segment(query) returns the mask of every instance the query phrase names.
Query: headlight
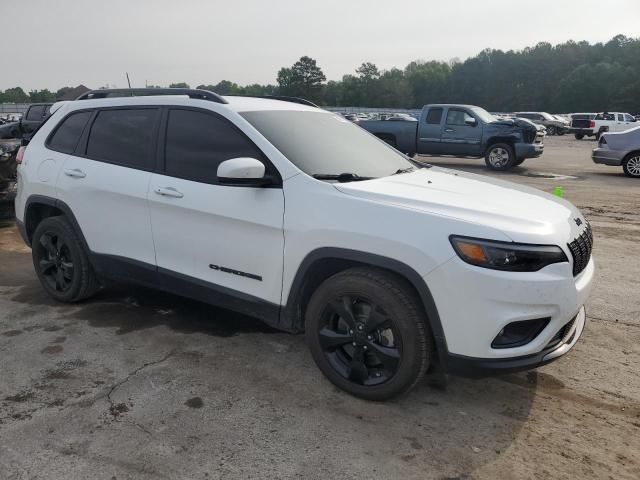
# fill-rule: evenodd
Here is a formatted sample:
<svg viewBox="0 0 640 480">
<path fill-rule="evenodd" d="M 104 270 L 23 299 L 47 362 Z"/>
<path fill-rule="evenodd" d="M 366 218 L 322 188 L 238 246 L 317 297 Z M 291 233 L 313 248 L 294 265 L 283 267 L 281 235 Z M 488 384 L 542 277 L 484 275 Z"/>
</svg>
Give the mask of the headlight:
<svg viewBox="0 0 640 480">
<path fill-rule="evenodd" d="M 526 272 L 537 271 L 546 266 L 554 263 L 569 262 L 561 247 L 549 245 L 535 245 L 479 239 L 460 236 L 451 236 L 450 241 L 458 256 L 467 263 L 477 266 L 496 270 Z"/>
</svg>

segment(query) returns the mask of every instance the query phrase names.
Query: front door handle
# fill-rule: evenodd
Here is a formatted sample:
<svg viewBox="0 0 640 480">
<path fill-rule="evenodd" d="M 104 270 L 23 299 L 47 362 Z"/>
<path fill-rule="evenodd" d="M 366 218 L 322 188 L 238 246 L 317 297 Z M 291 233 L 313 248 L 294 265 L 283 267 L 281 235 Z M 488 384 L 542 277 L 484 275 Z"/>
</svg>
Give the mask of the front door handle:
<svg viewBox="0 0 640 480">
<path fill-rule="evenodd" d="M 454 132 L 454 129 L 449 128 L 445 128 L 445 130 L 443 130 L 447 133 L 451 133 Z"/>
<path fill-rule="evenodd" d="M 76 168 L 77 169 L 67 169 L 64 171 L 65 175 L 66 175 L 73 178 L 85 178 L 86 174 L 81 170 Z"/>
<path fill-rule="evenodd" d="M 154 190 L 155 193 L 162 196 L 177 198 L 181 198 L 185 195 L 172 187 L 159 187 Z"/>
</svg>

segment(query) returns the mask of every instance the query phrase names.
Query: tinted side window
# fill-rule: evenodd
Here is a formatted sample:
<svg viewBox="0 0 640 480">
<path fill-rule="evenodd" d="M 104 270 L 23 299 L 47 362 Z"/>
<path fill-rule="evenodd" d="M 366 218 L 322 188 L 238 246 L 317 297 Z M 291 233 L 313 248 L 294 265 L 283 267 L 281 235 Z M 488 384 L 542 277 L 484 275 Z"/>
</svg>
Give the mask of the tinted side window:
<svg viewBox="0 0 640 480">
<path fill-rule="evenodd" d="M 440 124 L 442 116 L 443 110 L 442 108 L 431 108 L 427 114 L 426 123 L 429 124 Z"/>
<path fill-rule="evenodd" d="M 154 150 L 153 137 L 159 110 L 154 108 L 128 109 L 104 110 L 99 112 L 91 128 L 86 153 L 88 157 L 114 163 L 133 168 L 151 170 L 153 166 L 153 154 Z"/>
<path fill-rule="evenodd" d="M 233 125 L 227 120 L 214 114 L 192 110 L 172 109 L 169 113 L 166 136 L 165 158 L 166 162 L 165 168 L 168 175 L 206 183 L 217 183 L 217 168 L 220 163 L 231 158 L 244 157 L 249 157 L 263 160 L 263 156 L 259 149 Z"/>
<path fill-rule="evenodd" d="M 86 124 L 91 116 L 93 112 L 78 112 L 67 117 L 55 130 L 47 145 L 50 149 L 69 154 L 74 151 Z"/>
<path fill-rule="evenodd" d="M 456 109 L 450 109 L 447 115 L 446 124 L 449 125 L 466 126 L 465 120 L 468 119 L 473 120 L 474 118 L 469 114 L 465 111 Z"/>
<path fill-rule="evenodd" d="M 39 106 L 34 106 L 30 107 L 27 113 L 26 120 L 31 121 L 41 121 L 45 113 L 45 106 L 41 105 L 37 105 Z"/>
</svg>

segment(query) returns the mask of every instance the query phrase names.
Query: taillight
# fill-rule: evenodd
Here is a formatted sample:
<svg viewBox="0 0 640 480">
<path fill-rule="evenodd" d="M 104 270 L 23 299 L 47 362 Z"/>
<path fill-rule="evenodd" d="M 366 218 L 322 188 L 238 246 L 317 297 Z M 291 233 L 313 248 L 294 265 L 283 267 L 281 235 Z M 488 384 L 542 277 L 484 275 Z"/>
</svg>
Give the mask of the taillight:
<svg viewBox="0 0 640 480">
<path fill-rule="evenodd" d="M 590 126 L 590 128 L 594 128 L 596 126 L 596 122 L 594 120 L 590 120 L 589 128 Z"/>
<path fill-rule="evenodd" d="M 25 146 L 20 146 L 16 155 L 16 162 L 17 164 L 21 164 L 23 161 L 24 155 L 26 148 Z"/>
</svg>

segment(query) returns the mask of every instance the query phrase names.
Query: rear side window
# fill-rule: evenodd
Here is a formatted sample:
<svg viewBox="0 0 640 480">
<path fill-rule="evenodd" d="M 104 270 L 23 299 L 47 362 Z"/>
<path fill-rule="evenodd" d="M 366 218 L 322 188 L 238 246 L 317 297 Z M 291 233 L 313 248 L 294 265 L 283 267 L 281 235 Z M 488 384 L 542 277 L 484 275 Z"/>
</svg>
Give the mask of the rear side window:
<svg viewBox="0 0 640 480">
<path fill-rule="evenodd" d="M 431 108 L 427 114 L 426 123 L 429 124 L 440 124 L 442 116 L 443 110 L 442 108 Z"/>
<path fill-rule="evenodd" d="M 91 128 L 87 146 L 86 155 L 90 158 L 97 160 L 104 161 L 142 170 L 153 170 L 154 146 L 153 141 L 159 110 L 154 108 L 145 109 L 126 109 L 104 110 L 99 112 Z"/>
<path fill-rule="evenodd" d="M 193 110 L 172 109 L 169 113 L 166 136 L 165 158 L 167 175 L 205 183 L 217 183 L 217 168 L 220 163 L 231 158 L 244 157 L 250 157 L 264 161 L 264 157 L 259 149 L 243 134 L 227 120 L 217 115 Z"/>
<path fill-rule="evenodd" d="M 93 112 L 86 111 L 72 114 L 66 117 L 61 124 L 57 127 L 52 136 L 49 140 L 47 146 L 53 150 L 68 154 L 73 153 L 85 127 Z"/>
<path fill-rule="evenodd" d="M 615 114 L 603 113 L 601 114 L 597 114 L 595 118 L 595 120 L 600 120 L 611 121 L 615 120 Z"/>
<path fill-rule="evenodd" d="M 42 105 L 37 105 L 29 108 L 26 118 L 27 121 L 41 121 L 43 118 L 45 114 L 45 110 L 46 106 Z"/>
</svg>

